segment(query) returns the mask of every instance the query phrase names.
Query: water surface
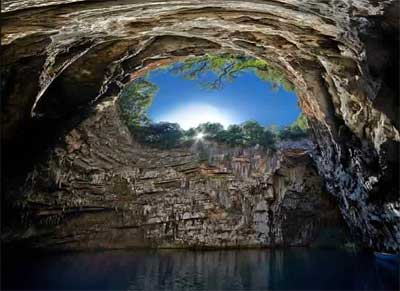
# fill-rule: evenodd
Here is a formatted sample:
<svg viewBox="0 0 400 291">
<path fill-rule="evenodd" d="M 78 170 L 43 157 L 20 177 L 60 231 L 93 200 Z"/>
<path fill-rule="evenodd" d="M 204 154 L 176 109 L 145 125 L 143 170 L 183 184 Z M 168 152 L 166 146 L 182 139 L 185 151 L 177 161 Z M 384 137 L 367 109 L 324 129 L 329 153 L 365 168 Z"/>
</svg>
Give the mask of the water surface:
<svg viewBox="0 0 400 291">
<path fill-rule="evenodd" d="M 235 250 L 213 251 L 165 250 L 138 250 L 70 253 L 46 255 L 40 254 L 21 255 L 5 254 L 2 259 L 2 289 L 29 289 L 52 290 L 62 289 L 75 290 L 79 289 L 102 290 L 265 290 L 311 289 L 379 290 L 385 289 L 398 290 L 399 286 L 398 278 L 399 266 L 376 260 L 371 254 L 331 250 L 321 250 L 296 248 L 284 250 Z"/>
</svg>

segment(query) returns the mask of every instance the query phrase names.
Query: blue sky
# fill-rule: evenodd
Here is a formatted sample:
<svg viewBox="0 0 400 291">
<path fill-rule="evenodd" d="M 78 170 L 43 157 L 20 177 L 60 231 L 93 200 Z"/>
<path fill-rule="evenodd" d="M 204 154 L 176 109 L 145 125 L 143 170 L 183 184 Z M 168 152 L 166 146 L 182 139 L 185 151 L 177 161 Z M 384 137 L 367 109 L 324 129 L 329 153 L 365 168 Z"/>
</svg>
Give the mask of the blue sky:
<svg viewBox="0 0 400 291">
<path fill-rule="evenodd" d="M 288 125 L 294 121 L 301 112 L 297 104 L 297 97 L 294 92 L 288 92 L 281 88 L 275 92 L 269 83 L 261 80 L 251 71 L 244 72 L 232 82 L 224 82 L 223 88 L 218 90 L 211 90 L 203 88 L 198 80 L 187 80 L 180 76 L 175 76 L 167 70 L 157 70 L 150 73 L 149 80 L 159 86 L 160 89 L 154 98 L 153 102 L 148 111 L 149 117 L 155 122 L 166 121 L 179 123 L 182 128 L 186 129 L 199 123 L 209 121 L 222 123 L 225 127 L 229 124 L 238 124 L 247 120 L 257 120 L 262 126 L 273 124 L 280 126 Z M 211 73 L 202 80 L 209 80 L 213 77 Z"/>
</svg>

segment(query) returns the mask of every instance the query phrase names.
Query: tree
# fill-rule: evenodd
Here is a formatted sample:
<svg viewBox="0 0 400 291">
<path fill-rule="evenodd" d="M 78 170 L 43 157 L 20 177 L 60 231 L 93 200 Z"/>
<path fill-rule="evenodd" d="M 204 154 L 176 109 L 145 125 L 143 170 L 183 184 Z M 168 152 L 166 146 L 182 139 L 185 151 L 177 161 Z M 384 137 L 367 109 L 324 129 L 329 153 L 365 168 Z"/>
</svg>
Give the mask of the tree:
<svg viewBox="0 0 400 291">
<path fill-rule="evenodd" d="M 302 130 L 305 132 L 310 129 L 309 128 L 308 121 L 305 115 L 301 113 L 294 123 L 291 126 L 300 128 Z"/>
<path fill-rule="evenodd" d="M 306 118 L 303 114 L 300 114 L 298 118 L 289 126 L 283 129 L 279 132 L 279 138 L 282 140 L 286 140 L 290 139 L 292 140 L 296 140 L 307 137 L 309 134 L 309 129 L 308 122 Z"/>
<path fill-rule="evenodd" d="M 234 56 L 229 54 L 213 55 L 207 55 L 189 58 L 183 61 L 170 66 L 169 69 L 173 74 L 182 76 L 187 79 L 194 80 L 200 80 L 203 86 L 210 89 L 220 89 L 223 85 L 223 81 L 232 81 L 242 73 L 247 70 L 252 70 L 262 80 L 271 82 L 274 88 L 278 88 L 281 86 L 286 90 L 290 91 L 294 90 L 293 84 L 287 79 L 282 71 L 263 60 L 245 56 Z M 214 80 L 210 81 L 203 81 L 211 71 L 215 76 Z"/>
<path fill-rule="evenodd" d="M 260 143 L 260 139 L 262 138 L 264 131 L 263 127 L 260 125 L 255 121 L 245 121 L 241 126 L 243 134 L 244 143 L 249 146 L 253 146 Z"/>
<path fill-rule="evenodd" d="M 242 129 L 239 125 L 230 125 L 226 131 L 225 130 L 224 135 L 220 136 L 222 139 L 224 141 L 228 144 L 232 146 L 243 145 L 244 143 L 244 138 L 243 134 Z"/>
<path fill-rule="evenodd" d="M 274 132 L 267 128 L 264 128 L 264 130 L 262 136 L 260 137 L 259 144 L 265 148 L 268 149 L 275 149 L 276 139 L 276 135 Z"/>
<path fill-rule="evenodd" d="M 277 137 L 281 139 L 296 139 L 306 136 L 308 132 L 307 119 L 302 115 L 292 124 L 282 130 L 272 126 L 264 128 L 255 121 L 247 121 L 240 125 L 230 125 L 226 131 L 221 124 L 208 122 L 186 131 L 182 130 L 177 123 L 152 123 L 147 116 L 147 110 L 159 88 L 144 77 L 142 77 L 127 85 L 122 92 L 119 101 L 122 115 L 130 130 L 137 140 L 155 147 L 166 148 L 192 144 L 197 133 L 203 133 L 206 139 L 234 146 L 253 146 L 259 144 L 266 148 L 274 148 Z M 293 90 L 293 85 L 278 68 L 271 66 L 268 62 L 251 57 L 224 54 L 220 55 L 206 55 L 199 57 L 192 57 L 166 68 L 173 73 L 194 80 L 200 80 L 203 86 L 213 89 L 221 88 L 224 81 L 231 81 L 247 70 L 252 70 L 260 79 L 271 82 L 276 89 L 281 86 L 288 90 Z M 209 72 L 214 74 L 215 78 L 209 81 Z M 201 81 L 203 77 L 208 77 L 206 81 Z"/>
<path fill-rule="evenodd" d="M 224 129 L 224 127 L 219 123 L 214 123 L 209 122 L 201 124 L 196 128 L 197 133 L 198 132 L 200 132 L 204 134 L 205 136 L 205 138 L 212 139 L 217 137 Z"/>
<path fill-rule="evenodd" d="M 167 149 L 178 147 L 181 143 L 183 135 L 183 131 L 177 123 L 160 122 L 162 123 L 151 123 L 147 125 L 138 126 L 134 128 L 133 133 L 135 137 L 138 141 L 158 148 Z"/>
<path fill-rule="evenodd" d="M 285 76 L 280 70 L 271 66 L 263 66 L 265 67 L 257 68 L 255 71 L 256 75 L 262 80 L 273 83 L 272 84 L 272 88 L 276 90 L 281 86 L 282 87 L 287 91 L 294 91 L 294 86 Z"/>
<path fill-rule="evenodd" d="M 192 128 L 185 132 L 184 135 L 187 142 L 190 135 L 192 139 L 200 132 L 205 134 L 206 139 L 231 146 L 251 146 L 260 145 L 267 149 L 275 149 L 276 133 L 268 127 L 264 128 L 255 121 L 247 121 L 239 125 L 230 125 L 226 131 L 220 123 L 205 123 L 200 125 L 195 129 Z"/>
<path fill-rule="evenodd" d="M 149 121 L 146 113 L 148 108 L 151 104 L 155 95 L 159 89 L 156 85 L 149 81 L 144 78 L 140 78 L 132 82 L 125 87 L 122 92 L 120 96 L 119 103 L 122 113 L 122 115 L 128 126 L 137 126 L 148 123 Z"/>
<path fill-rule="evenodd" d="M 183 139 L 186 141 L 192 141 L 195 137 L 197 134 L 197 130 L 195 128 L 191 128 L 185 131 L 183 131 Z"/>
</svg>

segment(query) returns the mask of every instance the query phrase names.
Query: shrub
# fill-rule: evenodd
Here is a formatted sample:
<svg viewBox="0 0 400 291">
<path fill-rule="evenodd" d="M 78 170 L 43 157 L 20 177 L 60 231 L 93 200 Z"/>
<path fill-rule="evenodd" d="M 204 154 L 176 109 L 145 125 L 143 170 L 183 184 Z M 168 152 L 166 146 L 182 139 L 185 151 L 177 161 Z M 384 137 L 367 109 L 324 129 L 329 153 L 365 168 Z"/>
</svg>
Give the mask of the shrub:
<svg viewBox="0 0 400 291">
<path fill-rule="evenodd" d="M 163 149 L 168 149 L 180 146 L 183 135 L 183 132 L 179 125 L 174 123 L 161 122 L 163 123 L 150 123 L 146 125 L 139 126 L 135 126 L 130 128 L 133 133 L 135 137 L 139 142 Z"/>
<path fill-rule="evenodd" d="M 296 121 L 289 126 L 279 131 L 278 136 L 281 140 L 296 140 L 304 138 L 308 136 L 309 134 L 309 128 L 308 123 L 306 117 L 302 114 L 300 114 Z"/>
<path fill-rule="evenodd" d="M 129 84 L 125 87 L 121 93 L 119 100 L 119 105 L 121 109 L 123 119 L 127 124 L 129 126 L 139 126 L 147 123 L 150 121 L 147 117 L 147 109 L 152 104 L 153 98 L 157 92 L 159 88 L 155 85 L 144 78 L 141 78 Z"/>
</svg>

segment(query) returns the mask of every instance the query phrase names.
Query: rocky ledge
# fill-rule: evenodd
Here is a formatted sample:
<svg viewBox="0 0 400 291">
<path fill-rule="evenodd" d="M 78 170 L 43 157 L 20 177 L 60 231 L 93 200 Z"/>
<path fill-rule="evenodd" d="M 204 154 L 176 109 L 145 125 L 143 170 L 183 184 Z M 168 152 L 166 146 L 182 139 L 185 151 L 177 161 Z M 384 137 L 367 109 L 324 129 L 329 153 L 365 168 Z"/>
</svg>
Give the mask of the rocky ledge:
<svg viewBox="0 0 400 291">
<path fill-rule="evenodd" d="M 16 218 L 9 232 L 4 233 L 3 240 L 14 243 L 25 243 L 31 247 L 72 249 L 138 247 L 192 247 L 197 248 L 300 246 L 312 244 L 326 228 L 340 225 L 340 214 L 336 204 L 323 189 L 323 179 L 319 177 L 307 150 L 299 148 L 288 148 L 272 153 L 259 148 L 231 148 L 213 143 L 199 142 L 190 147 L 165 151 L 143 147 L 132 141 L 127 129 L 120 121 L 113 100 L 99 105 L 96 114 L 71 131 L 66 137 L 64 146 L 56 147 L 50 159 L 45 163 L 37 165 L 20 191 L 21 195 L 9 206 L 24 216 Z"/>
<path fill-rule="evenodd" d="M 69 0 L 4 0 L 1 4 L 2 12 L 1 51 L 2 147 L 3 159 L 2 183 L 4 196 L 13 201 L 17 199 L 15 189 L 32 169 L 45 159 L 44 150 L 87 117 L 84 113 L 104 98 L 117 95 L 126 83 L 147 70 L 183 57 L 213 53 L 232 53 L 248 55 L 262 59 L 283 71 L 296 88 L 300 103 L 311 124 L 316 148 L 313 157 L 329 191 L 336 199 L 346 223 L 367 247 L 386 252 L 400 251 L 399 136 L 399 1 L 393 0 L 279 0 L 213 1 L 179 0 L 173 1 L 107 0 L 101 1 Z M 9 223 L 9 217 L 1 220 Z M 98 151 L 99 156 L 106 154 Z"/>
</svg>

